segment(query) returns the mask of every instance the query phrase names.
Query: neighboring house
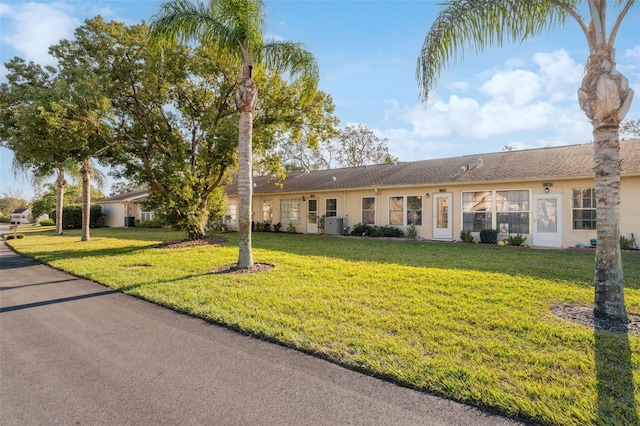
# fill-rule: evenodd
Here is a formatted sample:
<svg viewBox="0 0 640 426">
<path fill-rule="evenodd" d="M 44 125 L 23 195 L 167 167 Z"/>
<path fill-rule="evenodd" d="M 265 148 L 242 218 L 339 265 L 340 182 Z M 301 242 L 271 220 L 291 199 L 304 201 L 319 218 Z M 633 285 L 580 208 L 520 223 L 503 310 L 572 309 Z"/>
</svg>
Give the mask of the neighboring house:
<svg viewBox="0 0 640 426">
<path fill-rule="evenodd" d="M 317 171 L 306 173 L 290 173 L 281 183 L 270 182 L 268 177 L 254 177 L 252 221 L 256 222 L 281 223 L 283 231 L 292 223 L 298 233 L 341 234 L 358 223 L 395 226 L 404 229 L 413 224 L 419 237 L 429 240 L 453 241 L 459 239 L 461 230 L 471 231 L 477 240 L 482 229 L 498 229 L 502 238 L 520 233 L 527 236 L 526 244 L 542 247 L 570 247 L 580 243 L 588 245 L 591 239 L 596 237 L 596 203 L 594 191 L 593 144 L 500 152 L 450 158 Z M 640 235 L 640 140 L 621 141 L 621 183 L 620 228 L 622 236 Z M 109 226 L 125 226 L 125 212 L 113 208 L 121 202 L 129 217 L 141 218 L 139 203 L 146 195 L 145 190 L 97 201 L 103 205 Z M 225 189 L 228 196 L 226 220 L 235 229 L 238 208 L 237 188 L 234 183 Z M 324 217 L 324 229 L 318 229 Z"/>
<path fill-rule="evenodd" d="M 102 206 L 102 211 L 105 216 L 105 226 L 110 227 L 130 227 L 134 226 L 136 220 L 149 220 L 153 219 L 153 212 L 145 211 L 141 203 L 148 197 L 148 191 L 144 189 L 133 191 L 98 200 L 95 203 Z"/>
<path fill-rule="evenodd" d="M 10 224 L 29 224 L 31 221 L 31 208 L 21 208 L 13 211 L 10 216 Z"/>
</svg>

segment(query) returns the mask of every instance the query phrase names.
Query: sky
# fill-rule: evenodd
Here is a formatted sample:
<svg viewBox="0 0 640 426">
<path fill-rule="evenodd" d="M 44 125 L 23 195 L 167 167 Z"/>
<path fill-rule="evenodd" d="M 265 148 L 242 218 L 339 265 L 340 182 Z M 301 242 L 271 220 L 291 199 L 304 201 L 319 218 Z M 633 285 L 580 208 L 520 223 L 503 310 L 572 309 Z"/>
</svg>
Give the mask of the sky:
<svg viewBox="0 0 640 426">
<path fill-rule="evenodd" d="M 387 139 L 390 153 L 402 162 L 500 151 L 507 145 L 522 149 L 586 143 L 591 140 L 591 125 L 579 107 L 577 95 L 588 53 L 585 36 L 574 21 L 568 21 L 564 28 L 556 28 L 524 43 L 488 48 L 478 55 L 470 49 L 443 71 L 427 103 L 421 103 L 415 73 L 417 59 L 426 34 L 440 8 L 438 1 L 428 0 L 265 0 L 266 18 L 265 37 L 302 43 L 317 58 L 320 69 L 319 89 L 333 96 L 340 125 L 361 124 L 372 130 L 378 137 Z M 74 31 L 87 19 L 100 15 L 105 19 L 134 24 L 150 20 L 159 10 L 162 0 L 82 0 L 32 1 L 4 0 L 0 3 L 0 63 L 4 64 L 15 56 L 44 65 L 56 62 L 47 52 L 49 47 L 62 39 L 73 39 Z M 636 5 L 619 31 L 616 42 L 617 68 L 627 77 L 637 96 L 626 119 L 640 119 L 640 5 Z M 0 193 L 17 193 L 29 200 L 34 193 L 27 178 L 14 176 L 11 167 L 13 157 L 10 151 L 0 147 Z M 0 64 L 0 82 L 6 82 L 6 69 Z M 108 193 L 112 180 L 108 180 L 103 192 Z"/>
</svg>

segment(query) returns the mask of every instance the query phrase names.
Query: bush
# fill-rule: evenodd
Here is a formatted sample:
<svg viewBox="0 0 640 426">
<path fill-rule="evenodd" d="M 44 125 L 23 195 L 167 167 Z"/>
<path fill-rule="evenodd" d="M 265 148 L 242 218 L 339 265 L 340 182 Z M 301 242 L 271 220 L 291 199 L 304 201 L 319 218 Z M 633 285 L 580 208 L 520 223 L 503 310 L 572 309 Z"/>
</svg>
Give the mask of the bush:
<svg viewBox="0 0 640 426">
<path fill-rule="evenodd" d="M 53 226 L 55 225 L 55 221 L 52 219 L 43 219 L 45 220 L 41 220 L 39 223 L 40 226 Z"/>
<path fill-rule="evenodd" d="M 17 239 L 21 239 L 24 238 L 24 234 L 5 234 L 4 236 L 5 240 L 11 240 L 15 238 Z"/>
<path fill-rule="evenodd" d="M 635 239 L 631 238 L 628 238 L 622 235 L 620 235 L 620 246 L 621 250 L 630 250 L 634 248 L 634 243 Z"/>
<path fill-rule="evenodd" d="M 63 229 L 82 229 L 82 209 L 80 205 L 71 205 L 63 208 L 63 215 L 62 219 L 63 225 Z M 91 205 L 90 210 L 90 222 L 89 226 L 92 228 L 103 227 L 104 225 L 102 210 L 101 206 L 97 205 Z"/>
<path fill-rule="evenodd" d="M 471 232 L 462 230 L 460 233 L 460 240 L 466 243 L 472 243 L 474 242 L 474 238 Z"/>
<path fill-rule="evenodd" d="M 294 223 L 292 222 L 290 222 L 286 230 L 287 233 L 291 233 L 292 234 L 296 232 L 296 228 Z"/>
<path fill-rule="evenodd" d="M 527 240 L 526 236 L 519 234 L 514 235 L 516 236 L 511 236 L 511 235 L 507 238 L 507 242 L 509 245 L 516 246 L 520 246 Z"/>
<path fill-rule="evenodd" d="M 490 229 L 487 229 L 480 231 L 480 241 L 481 243 L 490 244 L 495 244 L 497 243 L 498 231 L 496 230 Z"/>
<path fill-rule="evenodd" d="M 147 220 L 141 221 L 137 220 L 135 221 L 135 225 L 136 227 L 145 228 L 163 228 L 164 225 L 162 221 L 158 219 L 155 219 L 151 220 Z"/>
<path fill-rule="evenodd" d="M 351 230 L 350 235 L 353 236 L 384 237 L 404 238 L 405 235 L 402 229 L 392 226 L 375 226 L 359 223 Z"/>
<path fill-rule="evenodd" d="M 410 238 L 415 239 L 418 237 L 417 232 L 416 226 L 414 224 L 410 224 L 407 228 L 407 237 Z"/>
<path fill-rule="evenodd" d="M 351 236 L 375 236 L 376 231 L 374 227 L 370 225 L 359 223 L 353 227 L 353 228 L 350 233 Z"/>
</svg>

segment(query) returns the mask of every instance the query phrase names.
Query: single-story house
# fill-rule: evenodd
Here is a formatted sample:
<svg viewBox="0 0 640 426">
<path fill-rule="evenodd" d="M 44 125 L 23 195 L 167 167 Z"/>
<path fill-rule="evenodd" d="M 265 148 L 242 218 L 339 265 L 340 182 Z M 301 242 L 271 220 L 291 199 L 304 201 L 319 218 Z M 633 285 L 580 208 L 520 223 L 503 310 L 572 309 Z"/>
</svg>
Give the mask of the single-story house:
<svg viewBox="0 0 640 426">
<path fill-rule="evenodd" d="M 144 207 L 142 202 L 148 197 L 148 192 L 145 188 L 97 200 L 96 203 L 102 206 L 102 211 L 105 216 L 105 226 L 110 227 L 130 227 L 134 226 L 135 220 L 149 220 L 153 219 L 153 212 L 145 211 Z"/>
<path fill-rule="evenodd" d="M 518 234 L 527 236 L 527 244 L 542 247 L 572 247 L 579 243 L 588 244 L 596 235 L 596 204 L 594 186 L 593 144 L 585 144 L 527 150 L 511 151 L 438 159 L 316 171 L 307 173 L 290 173 L 281 183 L 273 182 L 267 177 L 254 177 L 253 182 L 253 204 L 252 221 L 257 222 L 280 223 L 285 230 L 291 223 L 299 233 L 341 234 L 358 223 L 395 226 L 404 229 L 413 225 L 419 237 L 429 240 L 451 241 L 459 239 L 461 230 L 469 231 L 478 239 L 481 229 L 497 229 L 502 237 Z M 640 235 L 640 139 L 621 141 L 620 231 L 623 236 Z M 227 220 L 235 225 L 238 205 L 237 187 L 233 184 L 227 187 Z M 114 222 L 124 223 L 122 217 Z"/>
<path fill-rule="evenodd" d="M 31 221 L 31 208 L 20 208 L 13 211 L 10 215 L 10 224 L 29 224 Z"/>
</svg>

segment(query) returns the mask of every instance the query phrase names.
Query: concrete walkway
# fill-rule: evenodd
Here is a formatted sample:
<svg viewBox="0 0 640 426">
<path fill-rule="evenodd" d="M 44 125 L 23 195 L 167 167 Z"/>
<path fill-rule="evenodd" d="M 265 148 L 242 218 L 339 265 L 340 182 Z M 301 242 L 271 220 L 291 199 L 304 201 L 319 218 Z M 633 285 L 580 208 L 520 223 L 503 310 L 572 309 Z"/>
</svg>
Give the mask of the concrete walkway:
<svg viewBox="0 0 640 426">
<path fill-rule="evenodd" d="M 0 425 L 397 425 L 512 425 L 521 423 L 484 413 L 474 408 L 390 384 L 289 349 L 236 333 L 111 290 L 98 284 L 66 274 L 16 254 L 2 240 L 0 248 Z"/>
</svg>

